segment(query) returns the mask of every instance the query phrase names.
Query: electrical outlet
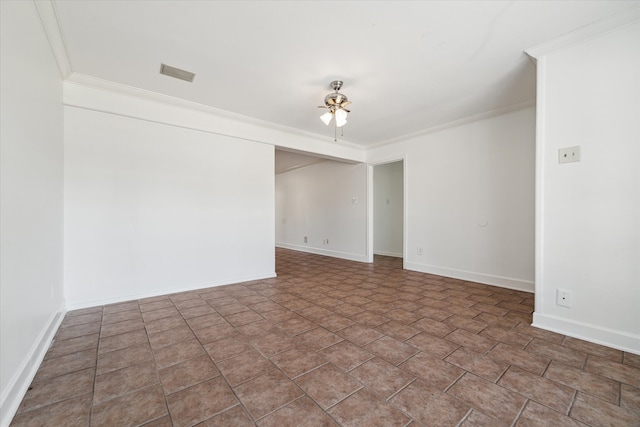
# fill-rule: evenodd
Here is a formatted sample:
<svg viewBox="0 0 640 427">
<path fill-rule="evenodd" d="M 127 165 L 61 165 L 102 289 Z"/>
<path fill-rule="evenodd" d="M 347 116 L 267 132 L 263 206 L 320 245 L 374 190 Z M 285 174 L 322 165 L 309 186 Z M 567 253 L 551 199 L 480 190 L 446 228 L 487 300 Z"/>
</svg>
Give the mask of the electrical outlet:
<svg viewBox="0 0 640 427">
<path fill-rule="evenodd" d="M 565 163 L 576 162 L 580 162 L 580 146 L 574 146 L 572 147 L 562 148 L 558 150 L 558 161 L 560 164 Z"/>
<path fill-rule="evenodd" d="M 423 248 L 421 247 L 417 247 L 417 254 L 419 255 L 423 255 Z"/>
<path fill-rule="evenodd" d="M 556 304 L 563 307 L 570 308 L 571 306 L 571 292 L 563 289 L 557 288 L 556 297 Z"/>
</svg>

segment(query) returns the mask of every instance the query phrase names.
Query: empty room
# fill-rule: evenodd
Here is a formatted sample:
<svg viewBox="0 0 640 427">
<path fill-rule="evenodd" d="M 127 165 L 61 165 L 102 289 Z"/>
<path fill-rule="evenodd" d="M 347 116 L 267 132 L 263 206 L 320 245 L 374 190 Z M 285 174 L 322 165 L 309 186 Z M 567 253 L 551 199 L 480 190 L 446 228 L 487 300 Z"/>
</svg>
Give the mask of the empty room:
<svg viewBox="0 0 640 427">
<path fill-rule="evenodd" d="M 544 1 L 154 1 L 0 0 L 0 426 L 640 426 L 640 0 Z"/>
</svg>

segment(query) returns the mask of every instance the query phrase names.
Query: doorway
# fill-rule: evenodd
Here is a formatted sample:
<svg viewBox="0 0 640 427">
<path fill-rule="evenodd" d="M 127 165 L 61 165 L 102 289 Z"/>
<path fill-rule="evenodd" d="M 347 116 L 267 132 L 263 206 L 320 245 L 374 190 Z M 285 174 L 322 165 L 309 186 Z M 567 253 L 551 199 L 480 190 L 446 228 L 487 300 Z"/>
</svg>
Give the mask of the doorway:
<svg viewBox="0 0 640 427">
<path fill-rule="evenodd" d="M 373 218 L 372 236 L 373 244 L 373 254 L 400 258 L 404 258 L 404 212 L 405 208 L 404 197 L 404 161 L 400 160 L 373 166 L 373 204 L 372 208 Z"/>
</svg>

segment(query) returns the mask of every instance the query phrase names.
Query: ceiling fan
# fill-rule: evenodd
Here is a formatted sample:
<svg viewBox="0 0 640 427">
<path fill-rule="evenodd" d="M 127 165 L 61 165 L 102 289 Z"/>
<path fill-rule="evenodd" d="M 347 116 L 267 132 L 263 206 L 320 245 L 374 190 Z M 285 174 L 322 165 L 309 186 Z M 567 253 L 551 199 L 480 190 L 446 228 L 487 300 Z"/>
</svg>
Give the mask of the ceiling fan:
<svg viewBox="0 0 640 427">
<path fill-rule="evenodd" d="M 345 108 L 346 107 L 351 104 L 346 95 L 339 93 L 339 92 L 344 82 L 337 80 L 331 82 L 330 86 L 336 92 L 328 94 L 325 98 L 323 106 L 318 106 L 318 108 L 326 108 L 328 111 L 321 116 L 320 118 L 324 124 L 328 126 L 335 115 L 335 123 L 334 133 L 337 133 L 337 128 L 344 126 L 347 122 L 347 114 L 351 111 Z M 334 141 L 337 141 L 337 136 L 334 134 Z"/>
</svg>

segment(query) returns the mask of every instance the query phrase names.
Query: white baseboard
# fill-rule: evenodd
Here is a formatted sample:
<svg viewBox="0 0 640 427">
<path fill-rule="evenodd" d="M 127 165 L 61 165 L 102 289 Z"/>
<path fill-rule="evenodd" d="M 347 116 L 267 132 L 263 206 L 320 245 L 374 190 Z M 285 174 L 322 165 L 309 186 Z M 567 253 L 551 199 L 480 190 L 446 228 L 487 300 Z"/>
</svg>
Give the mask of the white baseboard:
<svg viewBox="0 0 640 427">
<path fill-rule="evenodd" d="M 25 356 L 19 367 L 0 396 L 0 427 L 8 427 L 15 414 L 47 352 L 58 328 L 64 318 L 65 312 L 61 311 L 52 314 L 30 350 Z"/>
<path fill-rule="evenodd" d="M 67 311 L 75 310 L 85 308 L 105 305 L 165 295 L 214 287 L 251 281 L 267 279 L 276 277 L 276 272 L 271 272 L 260 275 L 248 276 L 235 278 L 212 282 L 208 282 L 188 285 L 180 287 L 161 289 L 142 293 L 121 295 L 107 298 L 84 301 L 67 301 L 66 306 Z"/>
<path fill-rule="evenodd" d="M 624 351 L 640 355 L 640 335 L 623 332 L 581 322 L 566 319 L 554 316 L 537 313 L 534 312 L 532 326 L 569 336 Z"/>
<path fill-rule="evenodd" d="M 390 256 L 391 257 L 403 258 L 403 254 L 401 253 L 392 252 L 380 251 L 374 251 L 374 255 Z"/>
<path fill-rule="evenodd" d="M 343 259 L 354 261 L 363 262 L 368 262 L 366 254 L 357 254 L 345 252 L 331 250 L 308 246 L 297 245 L 286 243 L 276 243 L 276 247 L 293 250 L 320 255 Z"/>
<path fill-rule="evenodd" d="M 454 269 L 410 262 L 405 261 L 405 269 L 411 270 L 463 280 L 486 284 L 516 290 L 533 293 L 535 287 L 533 281 L 529 281 L 518 279 L 499 276 Z"/>
</svg>

